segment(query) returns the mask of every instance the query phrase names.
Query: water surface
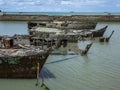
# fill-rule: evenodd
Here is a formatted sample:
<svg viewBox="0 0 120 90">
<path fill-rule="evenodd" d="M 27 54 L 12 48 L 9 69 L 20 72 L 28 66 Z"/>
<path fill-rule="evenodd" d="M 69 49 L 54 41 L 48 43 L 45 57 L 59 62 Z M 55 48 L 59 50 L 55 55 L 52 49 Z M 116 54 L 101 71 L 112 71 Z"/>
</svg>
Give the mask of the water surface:
<svg viewBox="0 0 120 90">
<path fill-rule="evenodd" d="M 109 43 L 104 43 L 94 42 L 92 48 L 91 46 L 90 50 L 86 56 L 76 55 L 57 55 L 59 56 L 53 55 L 49 56 L 45 65 L 41 73 L 41 76 L 44 77 L 45 84 L 49 87 L 50 90 L 120 90 L 120 49 L 119 51 L 120 43 L 120 23 L 109 23 L 105 22 L 107 23 L 98 23 L 95 29 L 103 27 L 106 25 L 108 25 L 107 31 L 106 31 L 104 36 L 109 36 L 109 34 L 113 31 L 111 30 L 115 30 L 115 31 Z M 40 83 L 38 87 L 35 86 L 36 79 L 29 80 L 27 79 L 0 79 L 0 90 L 45 90 L 45 89 L 40 87 L 41 83 L 41 77 L 39 81 Z"/>
</svg>

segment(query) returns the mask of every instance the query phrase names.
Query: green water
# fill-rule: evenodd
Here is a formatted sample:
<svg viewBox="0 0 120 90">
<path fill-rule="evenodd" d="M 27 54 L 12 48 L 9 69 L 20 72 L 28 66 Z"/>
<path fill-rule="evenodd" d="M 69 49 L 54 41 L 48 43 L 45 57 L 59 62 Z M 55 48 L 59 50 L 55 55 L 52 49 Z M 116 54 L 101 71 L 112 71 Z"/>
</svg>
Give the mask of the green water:
<svg viewBox="0 0 120 90">
<path fill-rule="evenodd" d="M 30 14 L 37 15 L 35 14 L 42 15 L 105 15 L 109 13 L 109 12 L 0 12 L 0 14 L 6 13 L 7 14 Z M 120 13 L 120 12 L 110 12 L 110 13 L 115 15 L 119 15 Z"/>
<path fill-rule="evenodd" d="M 108 25 L 107 31 L 106 31 L 104 36 L 108 36 L 114 29 L 115 32 L 111 38 L 109 43 L 104 43 L 94 42 L 92 48 L 91 46 L 90 50 L 86 56 L 74 55 L 57 55 L 59 56 L 53 55 L 49 56 L 46 63 L 42 71 L 43 72 L 45 73 L 41 75 L 45 78 L 44 79 L 45 83 L 50 90 L 120 90 L 120 49 L 119 51 L 120 43 L 120 23 L 109 23 L 105 22 L 107 23 L 98 23 L 96 27 L 97 28 L 104 27 L 102 26 Z M 40 87 L 41 83 L 41 79 L 39 80 L 40 84 L 36 87 L 35 84 L 36 80 L 34 79 L 30 80 L 24 79 L 0 79 L 0 90 L 45 90 L 44 88 Z"/>
<path fill-rule="evenodd" d="M 25 35 L 28 35 L 28 33 L 29 35 L 27 22 L 23 21 L 0 21 L 0 34 L 1 36 L 4 35 L 14 36 L 12 35 L 18 34 L 23 35 L 21 34 Z"/>
</svg>

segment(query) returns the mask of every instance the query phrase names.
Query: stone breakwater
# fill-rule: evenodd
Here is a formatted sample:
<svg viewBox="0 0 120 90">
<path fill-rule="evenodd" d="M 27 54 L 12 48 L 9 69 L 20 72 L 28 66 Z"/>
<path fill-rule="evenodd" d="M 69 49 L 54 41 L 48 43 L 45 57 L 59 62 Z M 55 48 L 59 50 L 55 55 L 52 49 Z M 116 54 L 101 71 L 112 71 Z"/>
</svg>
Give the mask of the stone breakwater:
<svg viewBox="0 0 120 90">
<path fill-rule="evenodd" d="M 49 21 L 47 22 L 56 21 L 67 21 L 71 22 L 75 21 L 86 22 L 109 22 L 107 21 L 112 22 L 119 22 L 120 20 L 120 15 L 114 15 L 110 14 L 102 15 L 71 15 L 67 16 L 67 15 L 65 16 L 61 15 L 57 16 L 53 15 L 55 16 L 45 15 L 32 15 L 18 14 L 6 14 L 4 13 L 0 15 L 0 20 L 3 21 L 9 21 L 7 20 L 12 21 Z"/>
</svg>

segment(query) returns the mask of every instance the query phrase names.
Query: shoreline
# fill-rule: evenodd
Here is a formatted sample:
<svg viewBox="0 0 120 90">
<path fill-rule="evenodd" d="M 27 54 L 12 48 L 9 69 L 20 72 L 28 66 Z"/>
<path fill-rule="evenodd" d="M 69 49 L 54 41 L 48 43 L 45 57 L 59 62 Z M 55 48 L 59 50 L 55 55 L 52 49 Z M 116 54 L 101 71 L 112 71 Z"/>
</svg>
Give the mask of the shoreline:
<svg viewBox="0 0 120 90">
<path fill-rule="evenodd" d="M 47 22 L 54 21 L 70 21 L 74 22 L 72 21 L 83 22 L 119 22 L 120 20 L 120 14 L 116 14 L 116 15 L 109 13 L 105 14 L 101 15 L 103 14 L 94 15 L 90 14 L 92 15 L 87 14 L 85 15 L 76 15 L 78 14 L 70 15 L 65 15 L 67 14 L 63 15 L 53 15 L 39 14 L 14 14 L 0 13 L 0 20 L 3 21 L 9 21 L 7 20 L 12 21 L 29 21 L 27 22 L 36 21 L 43 21 Z"/>
<path fill-rule="evenodd" d="M 120 12 L 73 12 L 75 11 L 67 12 L 16 12 L 10 11 L 12 12 L 8 11 L 10 12 L 2 11 L 4 12 L 1 11 L 0 13 L 13 14 L 24 14 L 37 15 L 105 15 L 109 14 L 114 15 L 120 15 Z"/>
</svg>

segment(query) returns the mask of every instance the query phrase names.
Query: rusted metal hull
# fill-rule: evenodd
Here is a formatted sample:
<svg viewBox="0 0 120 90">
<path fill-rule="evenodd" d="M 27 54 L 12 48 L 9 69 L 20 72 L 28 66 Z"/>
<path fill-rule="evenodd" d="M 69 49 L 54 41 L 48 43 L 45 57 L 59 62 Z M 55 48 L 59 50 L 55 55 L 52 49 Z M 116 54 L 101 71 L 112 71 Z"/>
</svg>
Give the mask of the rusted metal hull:
<svg viewBox="0 0 120 90">
<path fill-rule="evenodd" d="M 37 76 L 37 65 L 39 62 L 39 72 L 40 72 L 44 64 L 47 59 L 48 55 L 49 57 L 49 52 L 45 52 L 47 53 L 34 55 L 28 56 L 26 56 L 22 57 L 24 56 L 19 57 L 21 56 L 17 57 L 19 56 L 15 57 L 5 57 L 7 58 L 0 57 L 0 78 L 36 78 Z"/>
<path fill-rule="evenodd" d="M 102 37 L 108 26 L 105 26 L 105 27 L 99 30 L 95 31 L 92 32 L 92 36 L 95 37 Z"/>
</svg>

